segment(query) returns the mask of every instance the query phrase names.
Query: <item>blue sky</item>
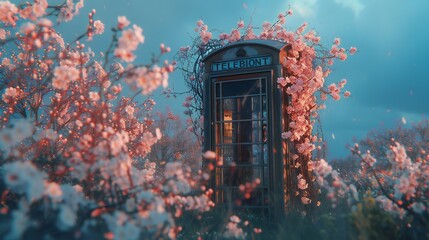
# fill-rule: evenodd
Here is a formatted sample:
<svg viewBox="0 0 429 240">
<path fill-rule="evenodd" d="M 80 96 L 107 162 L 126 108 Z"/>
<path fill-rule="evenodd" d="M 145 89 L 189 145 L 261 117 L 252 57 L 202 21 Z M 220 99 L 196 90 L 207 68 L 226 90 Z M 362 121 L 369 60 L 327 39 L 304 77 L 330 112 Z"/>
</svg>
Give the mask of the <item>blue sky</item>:
<svg viewBox="0 0 429 240">
<path fill-rule="evenodd" d="M 155 1 L 137 0 L 124 1 L 110 0 L 86 1 L 80 15 L 73 22 L 64 24 L 59 28 L 67 40 L 84 31 L 87 20 L 86 14 L 94 7 L 97 11 L 95 18 L 103 21 L 106 26 L 106 33 L 102 36 L 96 36 L 93 41 L 87 44 L 97 53 L 107 47 L 110 39 L 109 29 L 116 24 L 117 16 L 125 15 L 132 22 L 142 27 L 146 42 L 136 52 L 139 62 L 147 62 L 153 52 L 159 52 L 159 44 L 164 43 L 172 48 L 170 59 L 179 48 L 190 44 L 194 31 L 196 21 L 201 19 L 213 30 L 229 32 L 241 18 L 246 24 L 251 20 L 254 25 L 259 25 L 266 21 L 275 21 L 278 13 L 287 11 L 289 4 L 294 11 L 294 15 L 288 18 L 286 26 L 293 31 L 304 21 L 321 36 L 323 45 L 330 46 L 335 37 L 341 37 L 343 47 L 357 46 L 359 52 L 344 62 L 337 62 L 327 82 L 337 82 L 344 78 L 349 81 L 345 88 L 351 92 L 352 96 L 339 102 L 329 101 L 326 110 L 321 112 L 325 138 L 328 142 L 328 154 L 330 158 L 343 157 L 348 154 L 345 144 L 353 144 L 353 137 L 362 138 L 369 130 L 393 127 L 399 124 L 404 124 L 401 118 L 405 119 L 408 125 L 429 115 L 429 80 L 427 72 L 429 68 L 429 43 L 429 0 L 411 0 L 407 1 L 389 0 L 297 0 L 282 1 L 260 0 L 253 1 L 231 0 L 206 1 L 200 0 L 159 0 Z M 155 93 L 158 109 L 163 112 L 168 105 L 176 113 L 182 113 L 181 101 L 174 101 L 163 97 Z M 179 91 L 185 90 L 181 73 L 177 72 L 170 76 L 170 86 Z"/>
</svg>

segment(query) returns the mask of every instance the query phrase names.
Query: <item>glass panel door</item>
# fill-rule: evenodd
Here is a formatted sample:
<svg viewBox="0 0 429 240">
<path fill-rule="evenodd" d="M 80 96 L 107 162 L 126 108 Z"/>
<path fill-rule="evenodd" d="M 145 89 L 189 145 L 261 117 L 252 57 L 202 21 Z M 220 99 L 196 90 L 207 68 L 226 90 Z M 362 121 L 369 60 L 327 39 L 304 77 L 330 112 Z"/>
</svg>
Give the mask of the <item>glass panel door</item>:
<svg viewBox="0 0 429 240">
<path fill-rule="evenodd" d="M 217 166 L 215 171 L 216 179 L 216 199 L 218 203 L 222 203 L 234 204 L 235 207 L 268 207 L 268 157 L 267 148 L 268 140 L 266 132 L 267 130 L 267 114 L 266 87 L 267 81 L 265 77 L 263 78 L 252 78 L 246 79 L 221 81 L 215 82 L 215 102 L 216 150 L 217 154 L 223 161 L 223 165 Z M 255 183 L 260 182 L 250 193 L 241 187 L 246 185 L 246 183 Z"/>
</svg>

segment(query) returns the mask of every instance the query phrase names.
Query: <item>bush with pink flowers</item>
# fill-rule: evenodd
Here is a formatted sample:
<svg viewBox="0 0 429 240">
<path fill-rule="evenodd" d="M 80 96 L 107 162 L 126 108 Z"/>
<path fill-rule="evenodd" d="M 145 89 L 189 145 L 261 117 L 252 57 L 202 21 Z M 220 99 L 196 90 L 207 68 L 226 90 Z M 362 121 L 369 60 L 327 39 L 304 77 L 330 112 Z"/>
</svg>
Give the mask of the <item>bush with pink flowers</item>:
<svg viewBox="0 0 429 240">
<path fill-rule="evenodd" d="M 52 22 L 70 21 L 83 8 L 83 1 L 76 2 L 68 0 L 58 5 L 49 5 L 46 0 L 36 0 L 18 5 L 5 1 L 0 2 L 0 30 L 1 62 L 0 69 L 1 113 L 0 126 L 1 202 L 1 236 L 6 239 L 29 238 L 58 238 L 68 237 L 79 238 L 138 239 L 142 236 L 156 238 L 162 236 L 176 237 L 179 227 L 174 222 L 186 210 L 198 214 L 209 210 L 213 204 L 210 200 L 210 192 L 202 186 L 205 175 L 177 162 L 166 164 L 163 178 L 154 178 L 155 164 L 146 158 L 152 146 L 162 139 L 162 132 L 152 127 L 153 120 L 150 113 L 155 103 L 150 97 L 143 101 L 137 101 L 136 96 L 145 95 L 160 87 L 167 87 L 169 74 L 175 69 L 168 61 L 137 64 L 133 62 L 136 58 L 135 50 L 145 41 L 141 27 L 131 24 L 124 16 L 118 17 L 118 24 L 113 29 L 113 38 L 109 47 L 101 56 L 94 53 L 83 43 L 104 33 L 105 25 L 96 18 L 95 10 L 89 13 L 87 30 L 73 41 L 65 41 Z M 171 50 L 162 44 L 158 59 Z"/>
</svg>

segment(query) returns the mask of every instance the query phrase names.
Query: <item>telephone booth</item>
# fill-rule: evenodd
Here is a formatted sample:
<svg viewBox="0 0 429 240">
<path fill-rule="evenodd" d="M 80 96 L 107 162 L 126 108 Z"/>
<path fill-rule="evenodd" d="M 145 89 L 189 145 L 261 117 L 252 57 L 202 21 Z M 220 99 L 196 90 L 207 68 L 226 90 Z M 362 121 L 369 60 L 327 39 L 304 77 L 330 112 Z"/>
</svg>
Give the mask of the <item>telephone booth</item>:
<svg viewBox="0 0 429 240">
<path fill-rule="evenodd" d="M 204 117 L 205 121 L 204 130 L 204 151 L 210 150 L 216 153 L 217 163 L 211 173 L 210 185 L 214 191 L 213 198 L 216 204 L 231 207 L 235 210 L 246 210 L 259 211 L 264 214 L 272 214 L 276 211 L 283 211 L 285 204 L 286 189 L 285 184 L 285 159 L 287 159 L 287 147 L 281 137 L 287 123 L 287 117 L 282 110 L 287 104 L 287 97 L 277 87 L 277 78 L 284 75 L 281 61 L 286 55 L 287 44 L 272 40 L 247 40 L 227 45 L 209 54 L 204 60 L 205 71 L 204 84 Z"/>
</svg>

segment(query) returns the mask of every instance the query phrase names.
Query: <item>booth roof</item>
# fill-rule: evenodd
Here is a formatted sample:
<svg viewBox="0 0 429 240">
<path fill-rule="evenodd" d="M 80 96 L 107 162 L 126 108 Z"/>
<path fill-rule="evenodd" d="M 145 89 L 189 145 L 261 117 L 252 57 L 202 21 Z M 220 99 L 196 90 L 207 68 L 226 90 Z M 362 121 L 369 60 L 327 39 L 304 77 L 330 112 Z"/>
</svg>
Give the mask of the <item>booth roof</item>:
<svg viewBox="0 0 429 240">
<path fill-rule="evenodd" d="M 217 54 L 230 48 L 236 47 L 242 45 L 259 45 L 274 49 L 278 51 L 279 51 L 288 44 L 284 43 L 286 42 L 283 42 L 275 40 L 269 40 L 255 39 L 253 40 L 241 40 L 233 43 L 227 44 L 224 46 L 211 52 L 206 56 L 204 57 L 203 62 L 205 62 L 213 56 Z"/>
</svg>

